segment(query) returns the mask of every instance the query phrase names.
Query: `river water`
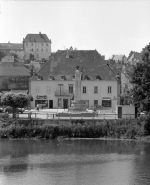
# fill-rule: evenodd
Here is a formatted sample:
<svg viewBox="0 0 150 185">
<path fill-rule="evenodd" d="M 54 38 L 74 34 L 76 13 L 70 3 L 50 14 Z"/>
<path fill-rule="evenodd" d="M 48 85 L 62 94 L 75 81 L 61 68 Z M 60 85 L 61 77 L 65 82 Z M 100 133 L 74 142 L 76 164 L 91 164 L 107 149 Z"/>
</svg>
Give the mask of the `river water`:
<svg viewBox="0 0 150 185">
<path fill-rule="evenodd" d="M 150 185 L 150 144 L 131 141 L 86 140 L 49 140 L 45 141 L 37 140 L 0 140 L 0 185 Z"/>
</svg>

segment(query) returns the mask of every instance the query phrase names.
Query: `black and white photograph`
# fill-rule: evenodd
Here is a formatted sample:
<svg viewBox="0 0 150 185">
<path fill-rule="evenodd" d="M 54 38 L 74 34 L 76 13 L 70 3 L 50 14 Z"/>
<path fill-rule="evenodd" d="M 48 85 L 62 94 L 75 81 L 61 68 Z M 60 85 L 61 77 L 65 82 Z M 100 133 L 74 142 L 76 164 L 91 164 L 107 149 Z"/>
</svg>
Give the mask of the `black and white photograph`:
<svg viewBox="0 0 150 185">
<path fill-rule="evenodd" d="M 150 185 L 150 180 L 150 0 L 0 0 L 0 185 Z"/>
</svg>

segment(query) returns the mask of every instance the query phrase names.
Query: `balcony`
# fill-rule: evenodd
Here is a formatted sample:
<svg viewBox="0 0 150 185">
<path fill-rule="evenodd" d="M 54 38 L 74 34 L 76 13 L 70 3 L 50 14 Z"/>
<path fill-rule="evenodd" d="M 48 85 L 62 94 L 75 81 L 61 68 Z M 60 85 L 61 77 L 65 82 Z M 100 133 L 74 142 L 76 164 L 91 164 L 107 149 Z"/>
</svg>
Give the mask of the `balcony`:
<svg viewBox="0 0 150 185">
<path fill-rule="evenodd" d="M 62 91 L 58 90 L 56 91 L 55 92 L 55 96 L 68 96 L 70 97 L 74 94 L 72 93 L 67 90 L 60 90 Z"/>
</svg>

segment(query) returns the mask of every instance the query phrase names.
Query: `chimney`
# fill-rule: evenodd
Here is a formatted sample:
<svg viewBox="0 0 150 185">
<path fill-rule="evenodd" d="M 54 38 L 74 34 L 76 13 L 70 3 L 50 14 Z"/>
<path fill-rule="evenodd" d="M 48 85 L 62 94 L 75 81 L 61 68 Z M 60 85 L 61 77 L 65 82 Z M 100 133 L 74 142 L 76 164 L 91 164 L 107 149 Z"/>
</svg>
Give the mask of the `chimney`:
<svg viewBox="0 0 150 185">
<path fill-rule="evenodd" d="M 39 32 L 39 35 L 41 35 L 41 32 Z"/>
</svg>

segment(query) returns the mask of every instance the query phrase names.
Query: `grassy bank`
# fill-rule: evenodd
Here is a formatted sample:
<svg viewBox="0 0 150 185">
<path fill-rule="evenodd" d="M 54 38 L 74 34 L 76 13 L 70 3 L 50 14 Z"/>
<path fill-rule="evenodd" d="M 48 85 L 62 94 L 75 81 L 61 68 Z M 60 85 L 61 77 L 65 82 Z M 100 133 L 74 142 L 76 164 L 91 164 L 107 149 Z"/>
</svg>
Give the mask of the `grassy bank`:
<svg viewBox="0 0 150 185">
<path fill-rule="evenodd" d="M 99 121 L 93 120 L 68 120 L 64 121 L 60 120 L 37 120 L 33 121 L 25 120 L 24 121 L 18 120 L 11 120 L 13 119 L 8 120 L 7 115 L 5 119 L 1 117 L 0 132 L 0 138 L 10 138 L 14 139 L 21 138 L 40 138 L 51 139 L 59 137 L 70 138 L 101 138 L 134 139 L 142 137 L 147 137 L 150 133 L 150 116 L 144 117 L 145 118 L 142 117 L 138 120 L 108 120 L 110 121 L 104 120 Z"/>
</svg>

